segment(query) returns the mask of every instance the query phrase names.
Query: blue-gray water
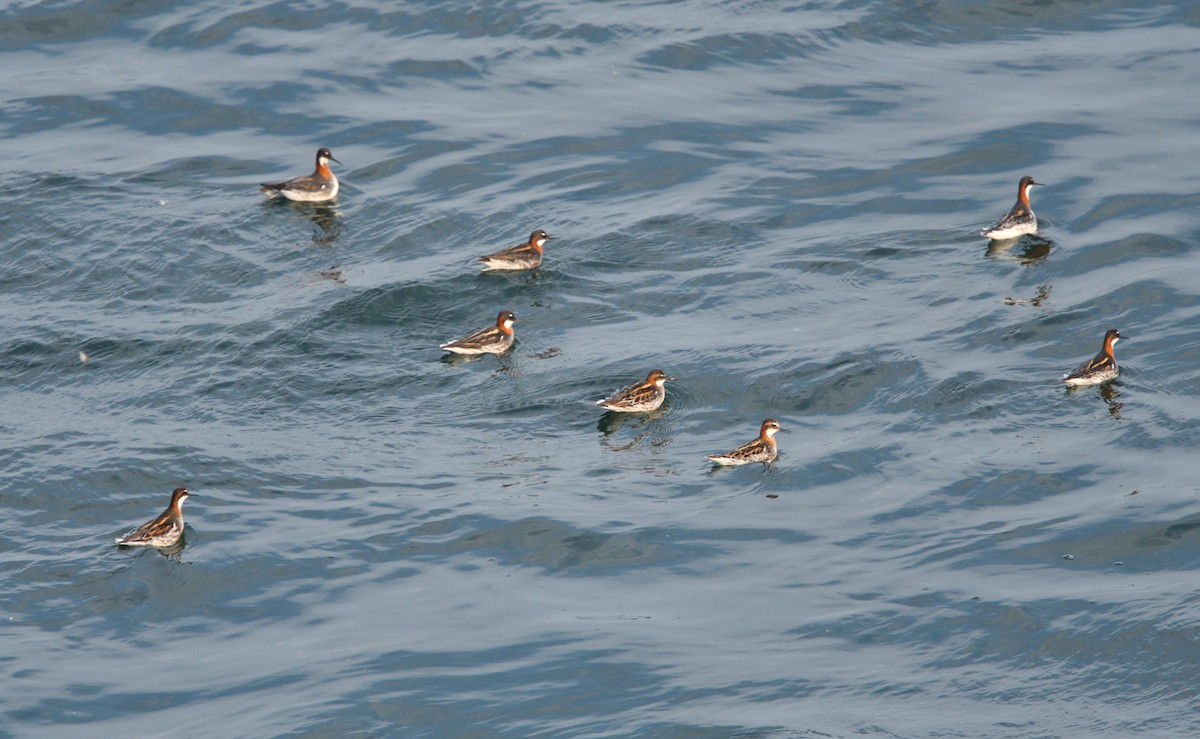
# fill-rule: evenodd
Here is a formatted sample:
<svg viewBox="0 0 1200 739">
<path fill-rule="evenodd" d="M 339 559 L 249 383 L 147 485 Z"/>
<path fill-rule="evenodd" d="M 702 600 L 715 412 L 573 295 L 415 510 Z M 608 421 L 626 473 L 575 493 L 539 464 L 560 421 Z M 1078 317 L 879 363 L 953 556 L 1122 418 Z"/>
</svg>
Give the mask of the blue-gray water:
<svg viewBox="0 0 1200 739">
<path fill-rule="evenodd" d="M 351 3 L 23 2 L 0 9 L 0 153 L 7 169 L 0 213 L 0 465 L 0 734 L 23 737 L 113 736 L 1176 737 L 1194 734 L 1200 678 L 1199 322 L 1200 11 L 1188 3 L 1130 7 L 1129 2 L 611 2 Z M 114 548 L 112 538 L 161 511 L 175 485 L 189 486 L 188 546 L 178 559 Z M 256 184 L 308 172 L 317 146 L 333 149 L 344 194 L 333 208 L 266 203 Z M 1033 193 L 1044 240 L 991 250 L 977 231 L 1009 209 L 1021 174 L 1048 184 Z M 665 414 L 612 420 L 591 403 L 658 366 L 673 375 Z M 445 363 L 436 344 L 488 324 L 503 307 L 520 317 L 512 354 Z M 703 457 L 749 440 L 767 415 L 788 427 L 777 464 L 712 473 Z M 1066 392 L 1056 378 L 1096 352 L 1106 328 L 1121 329 L 1122 378 L 1110 388 Z M 559 237 L 536 273 L 479 275 L 473 257 L 522 240 L 538 226 Z"/>
</svg>

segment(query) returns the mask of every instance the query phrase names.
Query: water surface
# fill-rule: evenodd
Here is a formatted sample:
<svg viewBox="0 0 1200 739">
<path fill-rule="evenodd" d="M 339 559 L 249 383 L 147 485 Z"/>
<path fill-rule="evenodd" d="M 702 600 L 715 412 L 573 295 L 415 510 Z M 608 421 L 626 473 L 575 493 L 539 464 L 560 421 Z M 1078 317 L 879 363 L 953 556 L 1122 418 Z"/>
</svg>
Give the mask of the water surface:
<svg viewBox="0 0 1200 739">
<path fill-rule="evenodd" d="M 0 520 L 2 733 L 13 736 L 144 735 L 233 736 L 1182 736 L 1191 733 L 1197 685 L 1197 347 L 1196 241 L 1200 223 L 1195 150 L 1200 16 L 1190 7 L 1071 2 L 927 3 L 565 2 L 484 4 L 23 3 L 0 12 L 0 149 L 8 165 L 0 245 L 3 510 Z M 157 513 L 178 484 L 189 486 L 187 549 L 176 559 L 113 547 L 113 537 Z M 308 172 L 317 146 L 333 149 L 343 194 L 334 207 L 264 202 L 255 185 Z M 663 411 L 648 417 L 606 417 L 592 403 L 656 366 L 675 376 Z M 517 347 L 505 357 L 445 362 L 437 344 L 491 323 L 501 308 L 519 315 Z M 977 232 L 1008 209 L 1024 173 L 1048 184 L 1033 193 L 1041 238 L 990 248 Z M 788 427 L 777 464 L 713 472 L 703 458 L 749 440 L 768 415 Z M 1120 328 L 1121 380 L 1103 389 L 1064 390 L 1056 378 L 1096 352 L 1106 328 Z M 473 258 L 524 239 L 539 226 L 557 236 L 537 272 L 479 275 Z"/>
</svg>

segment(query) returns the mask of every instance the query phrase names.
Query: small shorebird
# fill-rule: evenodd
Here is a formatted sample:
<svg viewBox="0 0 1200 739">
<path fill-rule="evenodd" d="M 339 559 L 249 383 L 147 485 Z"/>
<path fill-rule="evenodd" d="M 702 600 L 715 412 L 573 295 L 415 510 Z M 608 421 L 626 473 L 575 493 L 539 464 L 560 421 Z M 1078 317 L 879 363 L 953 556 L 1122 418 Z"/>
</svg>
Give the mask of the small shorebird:
<svg viewBox="0 0 1200 739">
<path fill-rule="evenodd" d="M 1013 239 L 1023 235 L 1037 233 L 1038 223 L 1030 205 L 1029 190 L 1032 186 L 1043 186 L 1030 176 L 1023 176 L 1019 181 L 1017 201 L 1009 212 L 992 226 L 980 233 L 993 241 Z"/>
<path fill-rule="evenodd" d="M 517 319 L 511 311 L 506 310 L 500 312 L 497 318 L 495 326 L 477 331 L 460 339 L 441 344 L 439 347 L 449 352 L 466 355 L 489 354 L 501 354 L 508 350 L 514 343 L 513 325 Z"/>
<path fill-rule="evenodd" d="M 557 238 L 547 234 L 545 230 L 539 229 L 532 232 L 527 243 L 518 244 L 507 248 L 493 254 L 479 257 L 478 261 L 484 264 L 483 271 L 504 270 L 519 270 L 534 269 L 541 265 L 543 256 L 543 246 L 545 242 Z"/>
<path fill-rule="evenodd" d="M 605 399 L 596 401 L 596 405 L 611 411 L 620 412 L 646 412 L 655 410 L 660 407 L 665 398 L 665 382 L 676 378 L 667 376 L 661 369 L 652 369 L 644 381 L 637 382 L 617 391 Z"/>
<path fill-rule="evenodd" d="M 116 543 L 121 546 L 150 546 L 160 548 L 171 547 L 179 543 L 184 531 L 184 522 L 182 510 L 183 502 L 191 495 L 187 489 L 180 487 L 174 490 L 169 505 L 164 512 L 154 519 L 131 531 L 121 538 L 116 539 Z"/>
<path fill-rule="evenodd" d="M 1119 373 L 1119 368 L 1114 353 L 1114 346 L 1117 341 L 1122 338 L 1118 330 L 1112 328 L 1106 332 L 1101 350 L 1095 357 L 1076 368 L 1071 372 L 1063 377 L 1061 381 L 1070 386 L 1084 386 L 1101 384 L 1116 379 Z"/>
<path fill-rule="evenodd" d="M 281 196 L 289 200 L 301 202 L 326 202 L 336 198 L 339 190 L 339 182 L 328 166 L 330 161 L 341 163 L 333 157 L 330 149 L 323 147 L 316 151 L 316 167 L 313 174 L 294 178 L 283 182 L 261 184 L 261 192 L 268 197 Z"/>
<path fill-rule="evenodd" d="M 777 456 L 777 444 L 773 437 L 778 432 L 782 430 L 778 421 L 772 418 L 767 418 L 761 425 L 759 437 L 744 445 L 725 454 L 709 455 L 708 459 L 718 466 L 736 466 L 759 462 L 772 462 Z"/>
</svg>

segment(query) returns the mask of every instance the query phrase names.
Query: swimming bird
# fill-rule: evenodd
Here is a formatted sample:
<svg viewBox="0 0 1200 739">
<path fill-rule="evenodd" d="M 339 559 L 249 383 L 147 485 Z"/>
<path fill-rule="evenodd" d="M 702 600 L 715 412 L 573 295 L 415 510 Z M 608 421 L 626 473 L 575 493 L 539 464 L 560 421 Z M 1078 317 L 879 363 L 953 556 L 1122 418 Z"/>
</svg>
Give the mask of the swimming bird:
<svg viewBox="0 0 1200 739">
<path fill-rule="evenodd" d="M 479 257 L 478 261 L 484 264 L 483 271 L 504 270 L 520 270 L 533 269 L 541 265 L 543 254 L 543 246 L 545 242 L 557 238 L 547 234 L 545 230 L 539 229 L 532 232 L 527 243 L 518 244 L 507 248 L 493 254 Z"/>
<path fill-rule="evenodd" d="M 182 509 L 183 502 L 191 495 L 187 489 L 180 487 L 173 491 L 170 504 L 163 513 L 156 518 L 131 531 L 124 536 L 115 540 L 119 546 L 150 546 L 160 548 L 170 547 L 179 543 L 184 531 L 184 522 Z"/>
<path fill-rule="evenodd" d="M 511 311 L 506 310 L 499 313 L 495 326 L 480 330 L 460 339 L 441 344 L 440 348 L 453 353 L 469 355 L 486 354 L 501 354 L 510 349 L 514 342 L 513 324 L 517 319 Z"/>
<path fill-rule="evenodd" d="M 770 462 L 777 458 L 777 444 L 773 437 L 778 432 L 782 430 L 778 421 L 771 417 L 763 421 L 758 438 L 738 448 L 724 454 L 710 455 L 706 457 L 718 466 L 736 466 L 759 462 Z"/>
<path fill-rule="evenodd" d="M 993 241 L 1014 239 L 1022 235 L 1037 233 L 1038 223 L 1035 215 L 1031 208 L 1029 197 L 1029 189 L 1033 186 L 1043 186 L 1030 176 L 1023 176 L 1019 181 L 1017 201 L 1009 212 L 992 226 L 980 233 Z"/>
<path fill-rule="evenodd" d="M 323 147 L 316 151 L 316 167 L 313 174 L 294 178 L 283 182 L 261 184 L 261 192 L 268 197 L 280 195 L 289 200 L 301 202 L 327 202 L 336 198 L 339 190 L 339 182 L 328 166 L 330 161 L 341 163 L 333 157 L 330 149 Z"/>
<path fill-rule="evenodd" d="M 647 412 L 655 410 L 660 407 L 665 398 L 665 382 L 676 378 L 667 376 L 661 369 L 652 369 L 644 381 L 639 381 L 621 389 L 604 399 L 596 401 L 596 405 L 611 411 L 620 412 Z"/>
<path fill-rule="evenodd" d="M 1118 330 L 1110 329 L 1105 334 L 1101 351 L 1095 357 L 1076 368 L 1071 372 L 1063 377 L 1061 381 L 1070 386 L 1080 386 L 1097 385 L 1116 379 L 1119 373 L 1119 368 L 1114 353 L 1114 346 L 1117 341 L 1122 338 Z"/>
</svg>

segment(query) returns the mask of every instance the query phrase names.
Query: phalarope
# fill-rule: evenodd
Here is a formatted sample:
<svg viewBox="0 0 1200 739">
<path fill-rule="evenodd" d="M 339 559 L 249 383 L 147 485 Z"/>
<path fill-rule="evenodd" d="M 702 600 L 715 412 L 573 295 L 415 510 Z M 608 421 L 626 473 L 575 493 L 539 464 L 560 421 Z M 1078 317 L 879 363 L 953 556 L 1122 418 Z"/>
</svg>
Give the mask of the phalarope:
<svg viewBox="0 0 1200 739">
<path fill-rule="evenodd" d="M 500 311 L 495 326 L 477 331 L 460 339 L 441 344 L 440 348 L 453 353 L 469 355 L 484 354 L 501 354 L 508 350 L 514 343 L 513 325 L 517 319 L 511 311 Z"/>
<path fill-rule="evenodd" d="M 1023 176 L 1019 181 L 1017 201 L 1009 212 L 992 226 L 980 233 L 984 236 L 994 241 L 1014 239 L 1022 235 L 1037 233 L 1038 223 L 1029 201 L 1029 189 L 1033 186 L 1043 186 L 1030 176 Z"/>
<path fill-rule="evenodd" d="M 652 369 L 644 381 L 636 382 L 617 391 L 605 399 L 596 401 L 596 405 L 611 411 L 632 413 L 653 411 L 660 407 L 665 398 L 665 382 L 676 378 L 667 376 L 661 369 Z"/>
<path fill-rule="evenodd" d="M 313 174 L 294 178 L 283 182 L 261 184 L 261 192 L 268 197 L 280 195 L 289 200 L 301 202 L 326 202 L 336 198 L 339 190 L 339 181 L 327 165 L 331 161 L 342 164 L 332 156 L 330 149 L 323 147 L 316 151 L 316 167 Z"/>
<path fill-rule="evenodd" d="M 116 540 L 119 546 L 150 546 L 160 548 L 170 547 L 179 543 L 184 531 L 184 522 L 182 510 L 183 502 L 191 495 L 187 489 L 180 487 L 173 491 L 170 504 L 163 513 L 156 518 L 142 525 Z"/>
<path fill-rule="evenodd" d="M 772 418 L 767 418 L 761 425 L 759 437 L 740 447 L 724 454 L 710 455 L 706 457 L 716 465 L 723 466 L 736 466 L 759 462 L 770 462 L 777 458 L 777 444 L 773 437 L 778 432 L 782 430 L 778 421 Z"/>
<path fill-rule="evenodd" d="M 1110 329 L 1105 333 L 1102 349 L 1095 357 L 1076 368 L 1068 374 L 1063 376 L 1062 381 L 1070 386 L 1084 386 L 1101 384 L 1116 379 L 1119 373 L 1119 368 L 1114 353 L 1114 345 L 1121 337 L 1119 331 L 1115 329 Z"/>
<path fill-rule="evenodd" d="M 547 234 L 545 230 L 539 229 L 531 233 L 528 242 L 512 246 L 490 255 L 481 256 L 477 260 L 484 264 L 483 271 L 502 270 L 518 270 L 533 269 L 541 265 L 543 254 L 543 246 L 545 242 L 557 238 Z"/>
</svg>

